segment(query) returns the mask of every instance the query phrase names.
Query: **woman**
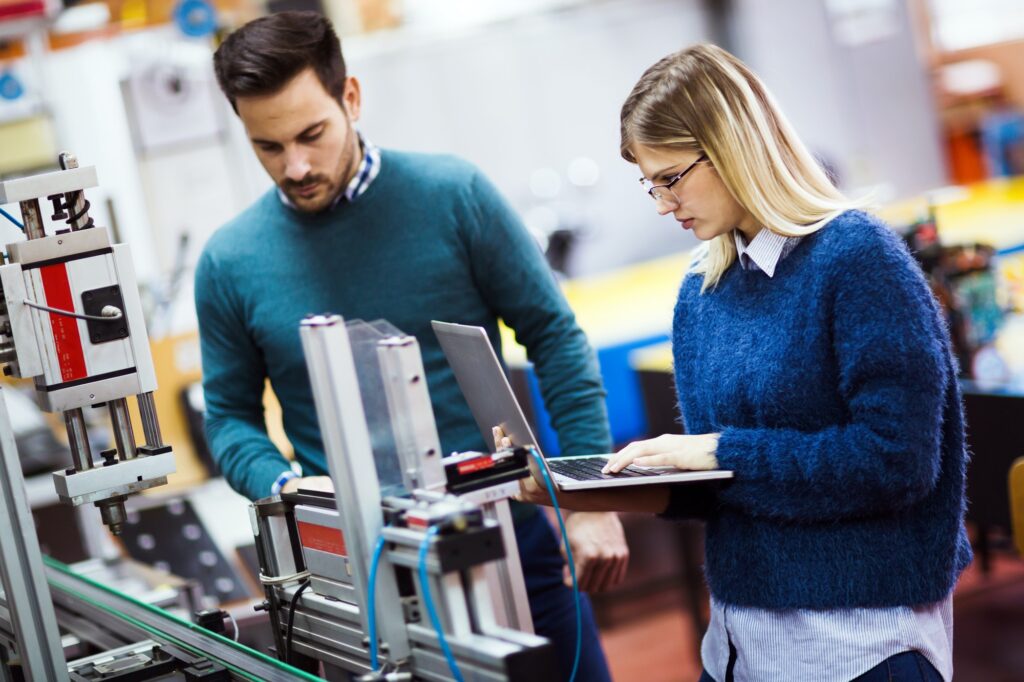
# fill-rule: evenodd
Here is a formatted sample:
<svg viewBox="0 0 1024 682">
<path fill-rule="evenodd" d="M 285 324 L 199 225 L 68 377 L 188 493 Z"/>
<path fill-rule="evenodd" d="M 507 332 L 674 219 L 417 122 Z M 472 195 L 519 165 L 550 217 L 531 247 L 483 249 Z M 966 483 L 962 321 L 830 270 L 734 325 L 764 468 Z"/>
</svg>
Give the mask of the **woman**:
<svg viewBox="0 0 1024 682">
<path fill-rule="evenodd" d="M 965 452 L 960 398 L 947 331 L 918 267 L 895 235 L 877 219 L 856 209 L 830 182 L 787 123 L 758 78 L 736 58 L 714 46 L 696 46 L 661 59 L 641 77 L 621 109 L 621 156 L 638 166 L 659 213 L 671 215 L 706 244 L 683 279 L 675 312 L 672 341 L 679 402 L 687 435 L 666 435 L 629 445 L 609 461 L 609 472 L 633 464 L 733 470 L 735 479 L 714 491 L 685 485 L 653 493 L 562 494 L 559 501 L 570 508 L 649 509 L 673 517 L 701 515 L 706 518 L 706 575 L 711 595 L 711 624 L 702 644 L 703 680 L 890 680 L 950 680 L 952 675 L 952 588 L 972 556 L 963 528 Z M 523 495 L 538 502 L 544 497 L 532 483 Z"/>
</svg>

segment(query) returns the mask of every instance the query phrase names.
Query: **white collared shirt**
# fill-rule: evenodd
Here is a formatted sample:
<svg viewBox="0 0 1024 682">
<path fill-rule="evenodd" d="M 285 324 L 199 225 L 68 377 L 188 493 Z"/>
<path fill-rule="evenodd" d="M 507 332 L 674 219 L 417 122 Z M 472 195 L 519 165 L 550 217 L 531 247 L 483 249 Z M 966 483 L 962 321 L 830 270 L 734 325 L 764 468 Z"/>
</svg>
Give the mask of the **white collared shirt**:
<svg viewBox="0 0 1024 682">
<path fill-rule="evenodd" d="M 769 278 L 773 278 L 778 263 L 786 257 L 797 245 L 803 237 L 788 237 L 772 231 L 766 228 L 762 228 L 748 245 L 743 234 L 738 229 L 732 231 L 737 250 L 738 260 L 742 268 L 747 270 L 757 269 L 765 273 Z"/>
</svg>

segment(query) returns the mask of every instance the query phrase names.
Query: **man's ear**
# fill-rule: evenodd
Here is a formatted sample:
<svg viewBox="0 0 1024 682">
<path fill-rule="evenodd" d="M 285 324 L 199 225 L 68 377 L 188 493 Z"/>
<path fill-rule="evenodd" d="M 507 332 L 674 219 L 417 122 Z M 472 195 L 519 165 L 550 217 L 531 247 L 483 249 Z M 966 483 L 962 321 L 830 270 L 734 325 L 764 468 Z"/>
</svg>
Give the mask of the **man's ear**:
<svg viewBox="0 0 1024 682">
<path fill-rule="evenodd" d="M 346 77 L 342 97 L 343 108 L 352 122 L 358 121 L 361 109 L 361 93 L 359 81 L 356 77 L 352 76 Z"/>
</svg>

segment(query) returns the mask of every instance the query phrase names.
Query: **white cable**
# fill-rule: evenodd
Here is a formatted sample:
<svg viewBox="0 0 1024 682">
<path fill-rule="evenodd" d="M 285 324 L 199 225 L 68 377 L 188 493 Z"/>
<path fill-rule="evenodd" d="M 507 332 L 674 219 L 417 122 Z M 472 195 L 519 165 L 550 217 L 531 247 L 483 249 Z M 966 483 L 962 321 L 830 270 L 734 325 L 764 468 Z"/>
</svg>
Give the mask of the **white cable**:
<svg viewBox="0 0 1024 682">
<path fill-rule="evenodd" d="M 232 625 L 233 629 L 233 640 L 238 643 L 239 640 L 239 628 L 236 620 L 231 611 L 225 610 Z"/>
<path fill-rule="evenodd" d="M 28 306 L 40 310 L 75 318 L 96 321 L 111 321 L 121 319 L 123 315 L 122 311 L 114 306 L 110 305 L 104 306 L 101 311 L 101 315 L 92 315 L 76 313 L 72 311 L 65 310 L 42 305 L 26 299 L 21 302 Z"/>
<path fill-rule="evenodd" d="M 262 585 L 281 585 L 293 582 L 298 582 L 310 577 L 311 573 L 307 570 L 286 576 L 269 577 L 260 573 L 259 578 Z"/>
</svg>

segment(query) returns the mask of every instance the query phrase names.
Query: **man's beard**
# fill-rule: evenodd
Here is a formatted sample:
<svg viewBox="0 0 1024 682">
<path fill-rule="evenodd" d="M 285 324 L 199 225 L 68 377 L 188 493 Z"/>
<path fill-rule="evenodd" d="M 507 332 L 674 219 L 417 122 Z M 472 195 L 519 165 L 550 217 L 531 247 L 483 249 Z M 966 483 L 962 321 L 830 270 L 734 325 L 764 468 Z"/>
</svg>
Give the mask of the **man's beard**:
<svg viewBox="0 0 1024 682">
<path fill-rule="evenodd" d="M 296 208 L 308 212 L 317 212 L 327 208 L 336 195 L 332 184 L 326 175 L 310 175 L 300 181 L 285 180 L 280 186 L 282 190 Z M 318 189 L 322 192 L 308 198 L 301 195 L 299 191 L 313 185 L 319 185 Z M 310 201 L 316 201 L 316 204 L 311 205 Z"/>
</svg>

